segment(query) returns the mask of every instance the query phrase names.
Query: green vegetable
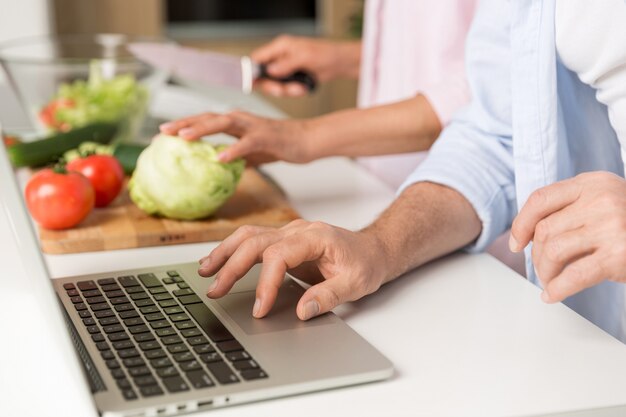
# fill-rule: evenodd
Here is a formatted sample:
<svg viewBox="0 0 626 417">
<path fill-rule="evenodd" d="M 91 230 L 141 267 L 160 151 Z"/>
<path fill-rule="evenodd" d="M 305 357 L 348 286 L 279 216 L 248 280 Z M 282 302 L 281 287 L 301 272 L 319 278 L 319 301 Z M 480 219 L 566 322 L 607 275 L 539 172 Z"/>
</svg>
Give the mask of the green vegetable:
<svg viewBox="0 0 626 417">
<path fill-rule="evenodd" d="M 139 208 L 151 215 L 160 215 L 170 218 L 188 220 L 203 218 L 213 214 L 234 192 L 245 166 L 244 160 L 237 160 L 230 163 L 220 163 L 217 158 L 218 152 L 226 146 L 215 146 L 201 141 L 189 142 L 177 137 L 158 135 L 140 156 L 134 173 L 129 183 L 130 198 Z"/>
<path fill-rule="evenodd" d="M 110 155 L 114 156 L 119 161 L 127 175 L 132 174 L 135 169 L 138 158 L 141 153 L 146 147 L 146 145 L 136 144 L 130 144 L 120 143 L 113 145 L 105 145 L 93 142 L 84 142 L 77 148 L 64 153 L 63 158 L 66 162 L 70 162 L 75 159 L 87 154 Z"/>
<path fill-rule="evenodd" d="M 88 141 L 104 144 L 109 143 L 118 131 L 118 125 L 114 123 L 108 123 L 98 122 L 67 132 L 54 134 L 40 140 L 17 144 L 6 149 L 8 153 L 11 161 L 15 167 L 19 167 L 28 166 L 33 167 L 40 166 L 55 162 L 67 151 L 76 148 L 82 143 Z"/>
<path fill-rule="evenodd" d="M 146 88 L 138 84 L 133 76 L 128 74 L 116 76 L 110 79 L 105 79 L 102 74 L 102 63 L 98 61 L 92 61 L 88 81 L 80 80 L 69 83 L 60 86 L 54 100 L 64 100 L 73 104 L 70 106 L 58 108 L 55 112 L 54 117 L 57 122 L 72 129 L 94 122 L 112 121 L 124 121 L 123 125 L 119 132 L 126 134 L 125 130 L 131 130 L 136 126 L 138 119 L 143 119 L 148 97 L 148 92 Z"/>
</svg>

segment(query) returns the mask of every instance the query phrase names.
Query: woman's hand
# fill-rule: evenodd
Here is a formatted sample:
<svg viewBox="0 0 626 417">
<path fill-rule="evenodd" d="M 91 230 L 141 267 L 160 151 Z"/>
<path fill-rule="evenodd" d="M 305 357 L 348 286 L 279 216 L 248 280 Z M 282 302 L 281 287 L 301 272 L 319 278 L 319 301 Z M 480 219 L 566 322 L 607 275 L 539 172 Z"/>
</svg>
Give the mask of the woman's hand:
<svg viewBox="0 0 626 417">
<path fill-rule="evenodd" d="M 256 299 L 253 309 L 253 316 L 259 318 L 268 314 L 273 306 L 286 272 L 297 269 L 309 271 L 306 277 L 294 272 L 301 279 L 319 282 L 308 289 L 298 302 L 296 313 L 301 320 L 306 320 L 329 311 L 342 303 L 356 300 L 375 291 L 389 278 L 386 274 L 390 269 L 385 266 L 384 248 L 374 235 L 365 231 L 353 232 L 323 223 L 297 220 L 279 229 L 250 226 L 243 226 L 226 239 L 206 257 L 201 260 L 199 274 L 206 277 L 215 275 L 215 279 L 206 295 L 211 298 L 218 298 L 227 294 L 238 279 L 242 278 L 257 262 L 263 264 L 256 292 Z"/>
<path fill-rule="evenodd" d="M 573 178 L 558 182 L 538 190 L 531 195 L 514 222 L 511 231 L 511 251 L 520 251 L 532 240 L 532 256 L 535 269 L 544 289 L 542 296 L 543 300 L 550 303 L 561 301 L 570 296 L 605 280 L 626 282 L 626 179 L 604 171 L 581 174 Z"/>
<path fill-rule="evenodd" d="M 251 57 L 255 62 L 267 65 L 267 72 L 274 77 L 285 77 L 299 70 L 309 72 L 320 83 L 339 78 L 358 78 L 360 62 L 360 42 L 340 42 L 311 38 L 282 35 L 252 52 Z M 289 83 L 285 84 L 275 81 L 260 79 L 255 82 L 255 87 L 270 95 L 297 97 L 307 95 L 306 87 L 298 83 Z"/>
<path fill-rule="evenodd" d="M 260 117 L 246 112 L 236 111 L 225 114 L 206 113 L 177 120 L 160 126 L 161 132 L 170 135 L 176 135 L 189 140 L 196 140 L 203 136 L 218 133 L 224 133 L 240 138 L 237 142 L 231 145 L 219 155 L 220 162 L 228 162 L 238 158 L 245 158 L 251 165 L 255 165 L 280 160 L 297 163 L 306 163 L 315 158 L 311 149 L 311 144 L 307 137 L 307 122 L 298 120 L 278 120 Z"/>
</svg>

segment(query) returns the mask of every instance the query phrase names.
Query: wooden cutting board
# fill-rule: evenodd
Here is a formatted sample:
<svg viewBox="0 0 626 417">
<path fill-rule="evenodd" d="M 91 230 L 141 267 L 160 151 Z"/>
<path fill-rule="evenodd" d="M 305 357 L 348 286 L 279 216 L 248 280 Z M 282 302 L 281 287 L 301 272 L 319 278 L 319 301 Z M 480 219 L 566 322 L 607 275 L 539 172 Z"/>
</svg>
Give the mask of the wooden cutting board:
<svg viewBox="0 0 626 417">
<path fill-rule="evenodd" d="M 188 243 L 222 240 L 243 225 L 281 226 L 299 217 L 280 190 L 254 169 L 246 169 L 235 193 L 215 215 L 207 219 L 195 221 L 179 221 L 149 216 L 134 205 L 125 190 L 109 207 L 96 209 L 79 225 L 71 229 L 59 231 L 40 229 L 40 238 L 43 251 L 52 254 L 60 254 Z"/>
</svg>

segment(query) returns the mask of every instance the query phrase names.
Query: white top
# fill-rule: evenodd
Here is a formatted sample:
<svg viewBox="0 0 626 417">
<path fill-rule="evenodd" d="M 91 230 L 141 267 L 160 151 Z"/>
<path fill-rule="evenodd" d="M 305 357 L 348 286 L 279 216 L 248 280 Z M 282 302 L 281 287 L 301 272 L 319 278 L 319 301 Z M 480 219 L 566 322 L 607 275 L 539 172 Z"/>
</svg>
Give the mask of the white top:
<svg viewBox="0 0 626 417">
<path fill-rule="evenodd" d="M 556 0 L 556 45 L 560 59 L 567 68 L 577 73 L 581 81 L 597 90 L 596 99 L 608 107 L 609 119 L 622 145 L 622 159 L 626 161 L 626 2 L 622 0 Z"/>
</svg>

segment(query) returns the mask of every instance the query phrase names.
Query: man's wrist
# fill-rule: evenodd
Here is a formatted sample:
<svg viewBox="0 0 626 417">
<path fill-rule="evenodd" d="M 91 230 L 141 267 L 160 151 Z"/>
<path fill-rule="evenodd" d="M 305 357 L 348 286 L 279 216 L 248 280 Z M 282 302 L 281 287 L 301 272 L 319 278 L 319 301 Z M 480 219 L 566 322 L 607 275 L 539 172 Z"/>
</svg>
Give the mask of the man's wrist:
<svg viewBox="0 0 626 417">
<path fill-rule="evenodd" d="M 338 78 L 358 79 L 360 72 L 361 50 L 361 41 L 342 41 L 337 43 L 335 57 L 337 64 L 337 68 L 336 73 Z"/>
</svg>

